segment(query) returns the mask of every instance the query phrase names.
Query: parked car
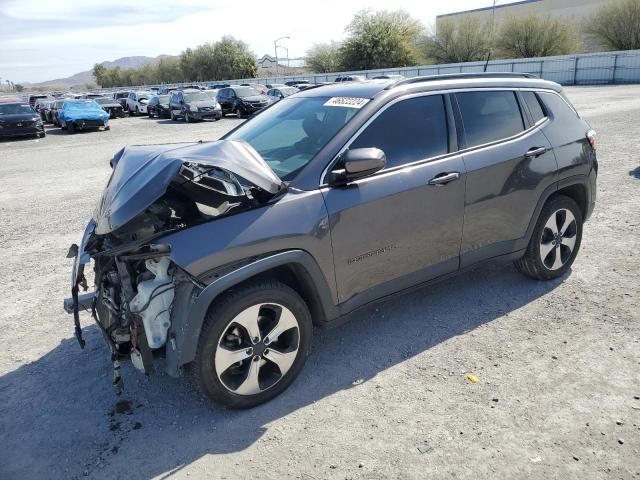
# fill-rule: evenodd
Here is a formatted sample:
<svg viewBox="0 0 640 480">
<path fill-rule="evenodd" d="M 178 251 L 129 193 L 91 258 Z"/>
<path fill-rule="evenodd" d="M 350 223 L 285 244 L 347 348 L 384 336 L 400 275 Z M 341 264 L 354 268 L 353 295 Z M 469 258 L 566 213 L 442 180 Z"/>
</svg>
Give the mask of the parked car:
<svg viewBox="0 0 640 480">
<path fill-rule="evenodd" d="M 98 97 L 94 99 L 99 106 L 109 114 L 110 118 L 121 118 L 125 117 L 125 113 L 123 107 L 118 101 L 108 97 Z"/>
<path fill-rule="evenodd" d="M 117 91 L 112 94 L 113 99 L 119 102 L 122 106 L 124 111 L 127 111 L 127 101 L 128 97 L 131 92 L 129 91 Z"/>
<path fill-rule="evenodd" d="M 129 114 L 135 116 L 147 113 L 147 105 L 150 98 L 153 94 L 151 92 L 143 91 L 133 91 L 129 93 L 126 101 Z"/>
<path fill-rule="evenodd" d="M 557 279 L 569 271 L 580 248 L 584 222 L 595 208 L 597 167 L 595 134 L 566 98 L 560 85 L 527 75 L 493 73 L 414 78 L 396 84 L 351 82 L 321 87 L 282 100 L 214 142 L 127 146 L 112 158 L 113 173 L 79 246 L 73 245 L 72 298 L 65 301 L 67 311 L 74 314 L 77 338 L 83 342 L 78 311 L 93 311 L 114 355 L 130 356 L 135 367 L 148 373 L 159 356 L 169 375 L 178 376 L 186 364 L 205 396 L 228 406 L 242 409 L 263 403 L 285 390 L 300 372 L 310 350 L 313 325 L 325 325 L 364 305 L 423 283 L 443 279 L 489 259 L 514 260 L 518 271 L 537 280 Z M 93 258 L 97 291 L 79 296 L 78 286 L 85 284 L 84 268 Z"/>
<path fill-rule="evenodd" d="M 298 88 L 292 87 L 288 87 L 284 86 L 286 87 L 275 88 L 268 90 L 266 96 L 267 94 L 272 104 L 284 98 L 300 91 Z"/>
<path fill-rule="evenodd" d="M 48 97 L 48 95 L 44 94 L 33 94 L 28 96 L 28 102 L 31 107 L 35 107 L 36 101 L 39 99 L 43 99 Z"/>
<path fill-rule="evenodd" d="M 46 105 L 54 98 L 50 97 L 41 97 L 36 100 L 34 106 L 33 105 L 34 110 L 38 113 L 43 122 L 46 121 L 46 115 L 45 111 Z"/>
<path fill-rule="evenodd" d="M 258 91 L 251 87 L 241 86 L 235 86 L 221 89 L 218 94 L 218 101 L 221 107 L 222 115 L 230 113 L 234 113 L 240 118 L 244 118 L 262 109 L 270 104 L 269 98 L 265 95 L 260 94 Z"/>
<path fill-rule="evenodd" d="M 216 84 L 210 85 L 207 88 L 211 90 L 216 89 L 218 90 L 223 88 L 227 88 L 231 86 L 230 84 L 226 83 L 220 83 Z"/>
<path fill-rule="evenodd" d="M 381 79 L 399 81 L 404 79 L 406 78 L 402 75 L 396 74 L 382 74 L 384 75 L 380 75 L 372 77 L 372 79 L 377 80 Z"/>
<path fill-rule="evenodd" d="M 109 130 L 110 128 L 108 124 L 109 114 L 102 109 L 99 104 L 92 100 L 86 99 L 84 100 L 65 100 L 62 106 L 58 111 L 58 123 L 62 129 L 66 129 L 68 133 L 72 134 L 79 130 L 94 129 L 100 129 Z"/>
<path fill-rule="evenodd" d="M 149 117 L 166 118 L 170 117 L 170 112 L 169 103 L 170 95 L 166 94 L 161 94 L 152 96 L 147 106 L 148 113 Z"/>
<path fill-rule="evenodd" d="M 286 87 L 287 86 L 291 86 L 298 85 L 307 84 L 311 83 L 307 80 L 292 80 L 290 81 L 285 82 Z"/>
<path fill-rule="evenodd" d="M 264 94 L 269 90 L 265 85 L 257 83 L 242 83 L 241 86 L 248 86 L 253 88 L 257 90 L 259 93 Z"/>
<path fill-rule="evenodd" d="M 36 136 L 42 138 L 46 136 L 44 125 L 40 116 L 27 102 L 0 102 L 0 138 L 16 137 L 23 136 Z"/>
<path fill-rule="evenodd" d="M 162 88 L 161 86 L 158 92 L 160 94 L 170 94 L 170 93 L 179 89 L 178 87 L 169 87 L 163 86 Z"/>
<path fill-rule="evenodd" d="M 283 83 L 275 83 L 271 84 L 266 84 L 266 86 L 268 89 L 272 89 L 277 88 L 288 86 Z"/>
<path fill-rule="evenodd" d="M 182 118 L 187 123 L 196 120 L 219 120 L 222 116 L 222 111 L 218 102 L 202 91 L 196 90 L 179 90 L 172 93 L 169 101 L 170 117 L 173 121 Z"/>
<path fill-rule="evenodd" d="M 57 99 L 56 101 L 52 103 L 50 107 L 51 119 L 51 123 L 55 126 L 59 126 L 58 115 L 59 110 L 61 109 L 64 103 L 64 102 L 69 99 Z"/>
<path fill-rule="evenodd" d="M 85 93 L 80 96 L 81 99 L 95 99 L 104 97 L 104 94 L 100 93 Z"/>
<path fill-rule="evenodd" d="M 52 110 L 56 101 L 55 99 L 47 102 L 45 104 L 42 110 L 44 114 L 44 123 L 53 123 Z"/>
<path fill-rule="evenodd" d="M 336 82 L 360 82 L 365 81 L 368 79 L 366 77 L 359 75 L 347 75 L 345 76 L 339 76 L 333 81 Z"/>
</svg>

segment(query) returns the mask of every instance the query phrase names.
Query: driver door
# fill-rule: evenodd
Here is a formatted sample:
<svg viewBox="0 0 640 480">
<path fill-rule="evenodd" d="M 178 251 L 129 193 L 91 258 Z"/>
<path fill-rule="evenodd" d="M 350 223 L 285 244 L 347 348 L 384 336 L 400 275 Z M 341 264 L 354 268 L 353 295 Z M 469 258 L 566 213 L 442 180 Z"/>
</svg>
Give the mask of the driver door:
<svg viewBox="0 0 640 480">
<path fill-rule="evenodd" d="M 374 299 L 451 272 L 458 269 L 464 212 L 465 170 L 461 156 L 453 152 L 455 143 L 448 129 L 449 108 L 443 95 L 430 95 L 398 101 L 382 111 L 349 145 L 349 149 L 373 147 L 383 150 L 387 158 L 387 167 L 369 177 L 354 181 L 346 186 L 324 187 L 322 190 L 329 216 L 339 302 L 351 301 L 354 307 Z"/>
</svg>

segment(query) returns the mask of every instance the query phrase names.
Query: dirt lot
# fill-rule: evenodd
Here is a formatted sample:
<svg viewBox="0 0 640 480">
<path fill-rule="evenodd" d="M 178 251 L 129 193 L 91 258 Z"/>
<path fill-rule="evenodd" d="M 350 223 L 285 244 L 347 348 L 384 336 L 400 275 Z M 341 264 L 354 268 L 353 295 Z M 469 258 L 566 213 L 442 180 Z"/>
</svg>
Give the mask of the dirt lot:
<svg viewBox="0 0 640 480">
<path fill-rule="evenodd" d="M 519 276 L 511 265 L 492 265 L 359 312 L 346 325 L 315 333 L 313 352 L 301 376 L 288 391 L 270 403 L 247 412 L 226 411 L 204 401 L 187 381 L 172 379 L 161 373 L 146 378 L 128 365 L 124 368 L 125 394 L 114 396 L 108 351 L 90 318 L 83 316 L 87 346 L 82 352 L 72 336 L 72 319 L 62 311 L 62 300 L 68 293 L 71 263 L 65 256 L 69 244 L 78 240 L 109 175 L 108 158 L 125 144 L 216 139 L 239 120 L 192 124 L 136 118 L 114 120 L 111 131 L 67 135 L 53 128 L 45 139 L 0 142 L 0 292 L 0 479 L 47 478 L 298 478 L 302 479 L 389 478 L 640 478 L 640 161 L 640 86 L 567 89 L 570 98 L 599 134 L 600 171 L 597 208 L 584 233 L 582 250 L 570 274 L 557 281 L 542 284 Z M 467 371 L 479 377 L 479 384 L 466 379 Z"/>
</svg>

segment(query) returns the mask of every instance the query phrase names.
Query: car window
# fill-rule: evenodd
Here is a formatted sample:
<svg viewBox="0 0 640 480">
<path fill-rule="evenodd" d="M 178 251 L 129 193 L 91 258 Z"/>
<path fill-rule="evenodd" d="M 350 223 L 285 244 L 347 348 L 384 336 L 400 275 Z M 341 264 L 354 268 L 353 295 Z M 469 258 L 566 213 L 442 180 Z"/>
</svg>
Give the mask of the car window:
<svg viewBox="0 0 640 480">
<path fill-rule="evenodd" d="M 522 91 L 521 94 L 532 116 L 534 124 L 546 117 L 546 115 L 543 109 L 537 96 L 534 92 L 528 91 Z"/>
<path fill-rule="evenodd" d="M 357 113 L 357 109 L 340 106 L 326 105 L 328 97 L 316 97 L 312 98 L 290 98 L 279 101 L 250 121 L 242 125 L 226 138 L 245 141 L 251 145 L 283 180 L 291 180 L 353 117 Z"/>
<path fill-rule="evenodd" d="M 377 117 L 373 121 L 350 145 L 350 149 L 375 147 L 384 151 L 387 159 L 387 168 L 393 167 L 447 153 L 449 149 L 446 115 L 443 95 L 431 95 L 403 100 L 390 106 Z"/>
<path fill-rule="evenodd" d="M 570 122 L 575 122 L 576 118 L 578 117 L 575 111 L 559 96 L 553 93 L 549 93 L 541 92 L 540 94 L 543 101 L 549 108 L 556 121 L 563 122 L 563 121 Z"/>
<path fill-rule="evenodd" d="M 496 141 L 516 135 L 524 130 L 524 123 L 514 91 L 479 91 L 473 92 L 456 93 L 456 97 L 461 113 L 467 144 L 467 148 Z"/>
</svg>

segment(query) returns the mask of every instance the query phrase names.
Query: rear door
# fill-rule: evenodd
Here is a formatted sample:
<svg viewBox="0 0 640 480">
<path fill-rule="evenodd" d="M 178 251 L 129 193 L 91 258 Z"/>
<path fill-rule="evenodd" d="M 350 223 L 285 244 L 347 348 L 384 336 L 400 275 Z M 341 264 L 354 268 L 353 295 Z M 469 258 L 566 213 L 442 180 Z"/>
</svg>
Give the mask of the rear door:
<svg viewBox="0 0 640 480">
<path fill-rule="evenodd" d="M 480 260 L 512 252 L 516 249 L 516 241 L 524 237 L 542 192 L 556 180 L 557 163 L 549 142 L 540 129 L 540 123 L 533 124 L 520 101 L 517 93 L 511 90 L 456 92 L 455 98 L 458 109 L 458 121 L 463 133 L 461 141 L 465 148 L 463 156 L 467 171 L 464 228 L 461 251 L 461 268 Z"/>
<path fill-rule="evenodd" d="M 399 100 L 386 107 L 356 136 L 349 148 L 378 147 L 387 155 L 387 167 L 374 175 L 354 182 L 347 186 L 323 188 L 331 229 L 336 278 L 340 302 L 352 300 L 353 306 L 458 269 L 464 207 L 465 173 L 462 158 L 456 152 L 455 138 L 449 135 L 448 125 L 452 122 L 444 95 L 429 95 Z M 445 175 L 449 175 L 450 182 L 434 183 Z"/>
</svg>

